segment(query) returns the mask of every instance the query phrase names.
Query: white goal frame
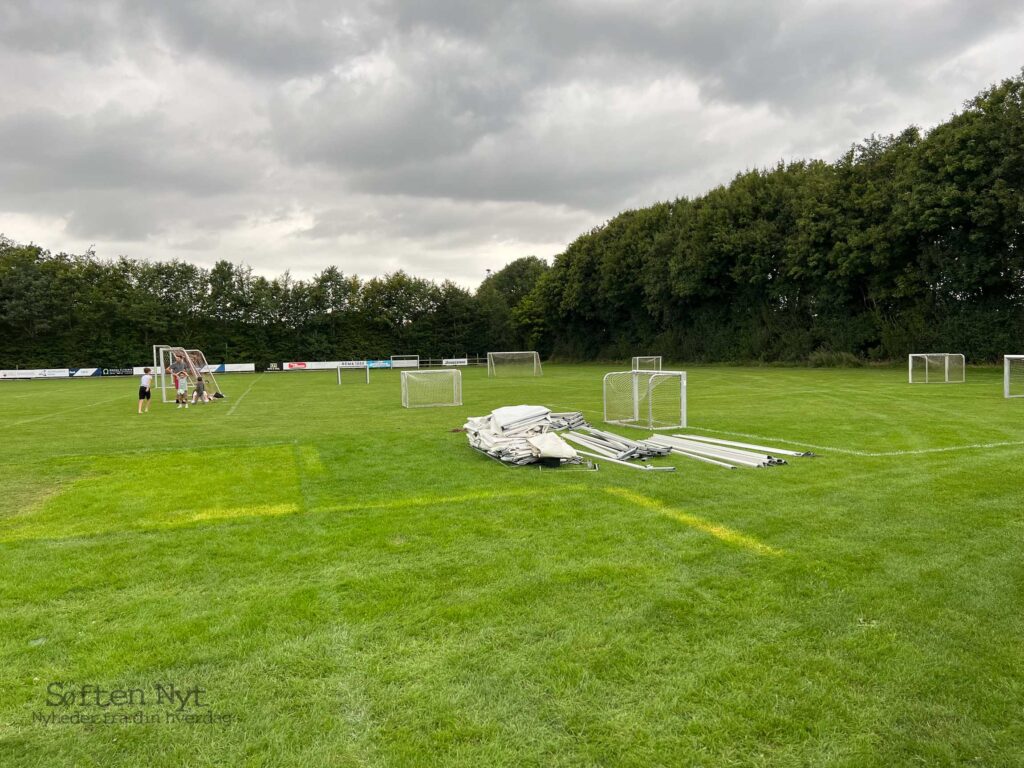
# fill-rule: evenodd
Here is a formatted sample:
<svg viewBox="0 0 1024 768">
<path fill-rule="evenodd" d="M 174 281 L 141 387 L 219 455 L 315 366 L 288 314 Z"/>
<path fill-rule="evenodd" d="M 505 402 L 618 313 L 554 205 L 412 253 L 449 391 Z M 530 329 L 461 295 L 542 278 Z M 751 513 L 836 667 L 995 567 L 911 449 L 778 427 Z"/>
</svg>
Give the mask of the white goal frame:
<svg viewBox="0 0 1024 768">
<path fill-rule="evenodd" d="M 1024 397 L 1024 386 L 1020 394 L 1011 394 L 1011 371 L 1014 362 L 1018 362 L 1023 369 L 1024 367 L 1024 355 L 1004 355 L 1004 397 L 1008 399 L 1015 398 L 1020 398 Z"/>
<path fill-rule="evenodd" d="M 199 374 L 203 376 L 206 392 L 210 395 L 223 393 L 202 351 L 197 349 L 188 349 L 178 346 L 158 344 L 153 346 L 153 370 L 156 386 L 161 391 L 161 402 L 166 403 L 174 402 L 177 395 L 174 389 L 173 375 L 166 370 L 179 359 L 183 365 L 182 372 L 188 381 L 189 388 L 194 391 Z"/>
<path fill-rule="evenodd" d="M 501 352 L 487 352 L 487 363 L 488 377 L 499 377 L 499 367 L 495 364 L 502 360 L 519 358 L 524 364 L 532 367 L 532 373 L 524 375 L 543 376 L 542 366 L 539 355 L 536 351 L 505 351 Z"/>
<path fill-rule="evenodd" d="M 390 360 L 392 369 L 411 368 L 420 369 L 420 359 L 419 355 L 391 355 Z"/>
<path fill-rule="evenodd" d="M 631 370 L 661 371 L 663 367 L 661 356 L 634 356 L 632 359 Z"/>
<path fill-rule="evenodd" d="M 684 371 L 642 370 L 610 372 L 604 376 L 602 384 L 603 396 L 603 419 L 605 423 L 655 430 L 683 428 L 687 426 L 687 402 L 686 391 L 687 375 Z M 657 406 L 655 400 L 659 394 L 666 405 Z M 677 391 L 679 400 L 679 410 L 677 414 L 674 405 Z"/>
<path fill-rule="evenodd" d="M 401 387 L 402 407 L 409 408 L 449 406 L 462 406 L 462 380 L 461 371 L 455 368 L 444 369 L 425 369 L 414 371 L 401 371 Z M 410 394 L 410 386 L 418 381 L 425 382 L 436 380 L 438 384 L 436 391 L 450 393 L 450 397 L 432 397 L 420 398 Z M 450 386 L 444 386 L 444 379 L 450 380 Z"/>
<path fill-rule="evenodd" d="M 908 383 L 965 383 L 965 359 L 963 354 L 953 353 L 916 353 L 908 355 Z M 915 361 L 919 364 L 923 363 L 923 379 L 919 370 L 915 380 Z M 956 376 L 957 362 L 959 366 L 959 377 Z M 933 372 L 933 365 L 938 368 L 938 372 Z"/>
<path fill-rule="evenodd" d="M 343 370 L 356 372 L 354 371 L 365 370 L 365 383 L 370 384 L 370 365 L 358 366 L 345 366 L 339 365 L 337 368 L 337 384 L 342 385 L 342 372 Z"/>
</svg>

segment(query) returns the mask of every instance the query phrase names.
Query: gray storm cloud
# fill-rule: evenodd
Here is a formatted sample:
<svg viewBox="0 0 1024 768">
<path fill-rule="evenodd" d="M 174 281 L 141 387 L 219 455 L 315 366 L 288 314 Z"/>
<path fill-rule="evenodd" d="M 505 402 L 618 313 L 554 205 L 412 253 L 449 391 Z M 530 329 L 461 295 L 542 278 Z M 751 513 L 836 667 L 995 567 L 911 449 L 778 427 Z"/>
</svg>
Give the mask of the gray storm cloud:
<svg viewBox="0 0 1024 768">
<path fill-rule="evenodd" d="M 0 7 L 0 231 L 14 239 L 77 252 L 94 243 L 99 255 L 244 261 L 266 274 L 311 274 L 331 264 L 370 276 L 395 269 L 475 285 L 487 269 L 528 254 L 554 256 L 575 237 L 626 208 L 704 191 L 746 168 L 812 155 L 831 159 L 864 136 L 939 122 L 978 90 L 1019 70 L 1024 30 L 1020 4 L 1007 2 L 776 2 L 516 2 L 491 5 L 465 1 L 333 3 L 205 2 L 12 2 Z"/>
</svg>

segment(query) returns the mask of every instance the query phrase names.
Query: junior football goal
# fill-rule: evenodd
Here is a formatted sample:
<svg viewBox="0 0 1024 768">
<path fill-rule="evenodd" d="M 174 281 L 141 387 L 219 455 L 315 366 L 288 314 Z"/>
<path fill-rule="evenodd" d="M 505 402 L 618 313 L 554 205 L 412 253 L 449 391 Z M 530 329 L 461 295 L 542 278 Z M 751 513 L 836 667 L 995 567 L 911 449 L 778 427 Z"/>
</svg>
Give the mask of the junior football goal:
<svg viewBox="0 0 1024 768">
<path fill-rule="evenodd" d="M 520 376 L 542 376 L 542 368 L 539 354 L 535 351 L 517 351 L 513 352 L 487 352 L 488 377 Z"/>
<path fill-rule="evenodd" d="M 425 370 L 401 371 L 401 384 L 402 406 L 407 408 L 441 406 L 457 406 L 462 405 L 461 371 L 457 369 L 423 369 Z"/>
<path fill-rule="evenodd" d="M 160 390 L 162 403 L 172 402 L 176 395 L 174 383 L 175 376 L 186 379 L 190 390 L 194 389 L 199 376 L 203 376 L 206 392 L 212 395 L 222 394 L 220 387 L 202 351 L 169 345 L 158 344 L 153 346 L 153 362 L 156 388 Z"/>
<path fill-rule="evenodd" d="M 340 386 L 343 382 L 343 371 L 346 371 L 345 378 L 350 378 L 348 372 L 352 372 L 351 378 L 364 378 L 366 384 L 370 384 L 370 366 L 364 363 L 363 365 L 339 365 L 337 368 L 337 382 Z"/>
<path fill-rule="evenodd" d="M 390 360 L 392 369 L 411 368 L 419 369 L 420 365 L 420 357 L 417 355 L 391 355 Z"/>
<path fill-rule="evenodd" d="M 662 356 L 633 356 L 631 370 L 662 371 Z"/>
<path fill-rule="evenodd" d="M 909 383 L 963 383 L 965 379 L 965 364 L 964 355 L 951 353 L 918 353 L 908 355 L 908 371 Z"/>
<path fill-rule="evenodd" d="M 1004 355 L 1004 396 L 1007 398 L 1017 398 L 1024 397 L 1024 355 Z"/>
<path fill-rule="evenodd" d="M 686 426 L 686 371 L 664 371 L 635 370 L 607 373 L 603 380 L 604 422 L 654 430 L 682 428 Z"/>
</svg>

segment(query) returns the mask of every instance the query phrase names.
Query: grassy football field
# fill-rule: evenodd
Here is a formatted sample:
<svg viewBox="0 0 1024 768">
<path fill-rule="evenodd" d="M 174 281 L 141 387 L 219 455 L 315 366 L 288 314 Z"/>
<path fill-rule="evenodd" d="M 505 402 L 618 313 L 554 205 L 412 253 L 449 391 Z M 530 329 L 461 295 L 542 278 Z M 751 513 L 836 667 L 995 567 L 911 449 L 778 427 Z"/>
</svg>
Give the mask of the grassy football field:
<svg viewBox="0 0 1024 768">
<path fill-rule="evenodd" d="M 185 411 L 155 402 L 149 415 L 136 414 L 136 379 L 0 382 L 0 766 L 699 766 L 1024 766 L 1024 400 L 1003 400 L 1000 370 L 970 368 L 964 385 L 907 385 L 903 369 L 689 368 L 689 419 L 695 432 L 816 451 L 781 468 L 727 470 L 675 456 L 676 473 L 645 473 L 604 464 L 598 472 L 507 468 L 472 451 L 457 427 L 499 406 L 526 403 L 583 412 L 600 427 L 602 366 L 547 366 L 543 379 L 489 379 L 481 368 L 464 371 L 464 407 L 403 410 L 397 373 L 376 371 L 368 387 L 353 373 L 339 388 L 333 372 L 222 376 L 226 401 Z"/>
</svg>

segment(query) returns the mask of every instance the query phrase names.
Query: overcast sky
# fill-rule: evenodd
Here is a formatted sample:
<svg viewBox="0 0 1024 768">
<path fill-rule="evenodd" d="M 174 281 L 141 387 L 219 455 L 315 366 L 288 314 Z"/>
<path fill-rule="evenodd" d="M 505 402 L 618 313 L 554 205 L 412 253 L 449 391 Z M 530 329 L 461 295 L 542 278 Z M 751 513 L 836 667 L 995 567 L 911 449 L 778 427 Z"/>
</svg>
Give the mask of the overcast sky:
<svg viewBox="0 0 1024 768">
<path fill-rule="evenodd" d="M 704 192 L 744 169 L 797 158 L 833 159 L 865 136 L 940 123 L 982 88 L 1019 72 L 1024 60 L 1024 4 L 1017 0 L 855 0 L 584 0 L 488 3 L 477 0 L 354 0 L 348 2 L 211 0 L 4 0 L 0 7 L 0 232 L 15 240 L 78 253 L 93 245 L 99 257 L 176 258 L 207 266 L 222 258 L 246 263 L 262 274 L 308 277 L 329 265 L 367 277 L 397 270 L 475 288 L 488 269 L 529 254 L 551 258 L 580 235 L 625 209 Z"/>
</svg>

